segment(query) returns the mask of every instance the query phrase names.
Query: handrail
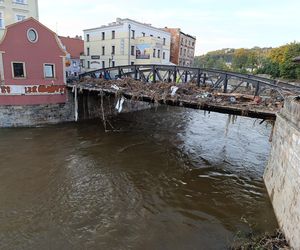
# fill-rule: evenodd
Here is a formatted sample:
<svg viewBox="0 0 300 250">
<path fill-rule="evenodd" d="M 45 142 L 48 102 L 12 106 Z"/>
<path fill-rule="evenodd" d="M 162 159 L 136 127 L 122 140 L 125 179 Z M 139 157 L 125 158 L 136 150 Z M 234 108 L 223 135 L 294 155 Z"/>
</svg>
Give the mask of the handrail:
<svg viewBox="0 0 300 250">
<path fill-rule="evenodd" d="M 246 82 L 255 83 L 260 83 L 266 85 L 270 87 L 283 89 L 288 90 L 292 89 L 300 92 L 300 86 L 296 86 L 291 84 L 287 82 L 279 81 L 255 75 L 249 74 L 243 74 L 241 73 L 222 70 L 203 68 L 192 67 L 182 66 L 170 65 L 148 64 L 142 64 L 140 65 L 124 65 L 94 70 L 83 73 L 78 76 L 81 78 L 88 75 L 92 75 L 96 73 L 107 72 L 114 71 L 114 70 L 118 71 L 128 69 L 137 70 L 145 70 L 145 68 L 149 70 L 168 70 L 179 71 L 183 70 L 196 73 L 201 73 L 218 74 L 226 76 L 227 79 L 231 77 L 238 78 Z M 126 72 L 126 74 L 131 74 L 135 71 L 131 72 Z M 279 86 L 279 84 L 283 86 Z"/>
</svg>

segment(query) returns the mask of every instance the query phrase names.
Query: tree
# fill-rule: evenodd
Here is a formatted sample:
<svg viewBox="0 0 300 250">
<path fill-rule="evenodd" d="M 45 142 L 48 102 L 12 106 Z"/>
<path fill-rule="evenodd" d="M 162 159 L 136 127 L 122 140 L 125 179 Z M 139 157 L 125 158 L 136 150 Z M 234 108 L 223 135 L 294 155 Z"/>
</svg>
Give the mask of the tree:
<svg viewBox="0 0 300 250">
<path fill-rule="evenodd" d="M 232 65 L 234 70 L 241 72 L 243 72 L 247 71 L 248 54 L 247 50 L 242 48 L 243 49 L 239 49 L 234 52 L 233 61 Z"/>
</svg>

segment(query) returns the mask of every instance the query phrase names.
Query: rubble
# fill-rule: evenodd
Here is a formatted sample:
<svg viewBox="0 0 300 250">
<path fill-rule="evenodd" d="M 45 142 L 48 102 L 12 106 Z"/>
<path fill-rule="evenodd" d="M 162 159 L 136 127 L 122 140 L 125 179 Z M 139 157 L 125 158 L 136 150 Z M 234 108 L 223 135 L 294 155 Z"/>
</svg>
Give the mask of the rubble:
<svg viewBox="0 0 300 250">
<path fill-rule="evenodd" d="M 228 107 L 229 109 L 242 111 L 246 113 L 250 110 L 257 112 L 261 111 L 267 113 L 274 114 L 280 110 L 283 106 L 283 99 L 281 95 L 274 91 L 267 91 L 264 96 L 254 96 L 254 90 L 243 89 L 238 92 L 232 93 L 222 93 L 222 89 L 214 89 L 210 86 L 203 86 L 199 87 L 193 83 L 182 83 L 180 84 L 163 82 L 151 83 L 146 83 L 129 78 L 125 78 L 120 80 L 109 80 L 88 78 L 90 79 L 83 78 L 79 84 L 89 84 L 92 86 L 100 87 L 108 92 L 112 92 L 119 96 L 123 95 L 127 95 L 134 99 L 148 99 L 158 103 L 168 103 L 169 104 L 173 102 L 179 104 L 189 103 L 191 104 L 198 105 L 200 108 L 206 106 L 216 106 L 219 108 L 224 108 Z"/>
</svg>

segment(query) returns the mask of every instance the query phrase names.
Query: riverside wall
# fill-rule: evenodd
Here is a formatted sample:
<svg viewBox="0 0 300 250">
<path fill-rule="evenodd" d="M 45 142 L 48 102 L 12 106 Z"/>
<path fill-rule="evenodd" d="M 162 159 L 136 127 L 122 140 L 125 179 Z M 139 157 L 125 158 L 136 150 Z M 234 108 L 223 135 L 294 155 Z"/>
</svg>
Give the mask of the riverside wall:
<svg viewBox="0 0 300 250">
<path fill-rule="evenodd" d="M 66 103 L 31 105 L 0 105 L 0 127 L 32 127 L 44 125 L 75 121 L 75 99 L 71 89 L 67 89 L 67 99 Z M 102 106 L 106 117 L 108 115 L 112 116 L 117 115 L 117 111 L 115 109 L 116 103 L 118 98 L 106 96 L 102 97 L 103 105 L 101 103 L 101 99 L 98 93 L 86 91 L 78 92 L 78 115 L 79 121 L 84 120 L 102 118 Z M 147 103 L 135 101 L 125 100 L 122 106 L 122 113 L 137 111 L 150 108 L 154 105 Z"/>
<path fill-rule="evenodd" d="M 291 247 L 295 249 L 300 249 L 300 100 L 294 97 L 291 97 L 286 100 L 284 107 L 278 115 L 275 124 L 271 152 L 264 176 L 264 180 L 273 206 L 278 222 L 288 241 Z"/>
</svg>

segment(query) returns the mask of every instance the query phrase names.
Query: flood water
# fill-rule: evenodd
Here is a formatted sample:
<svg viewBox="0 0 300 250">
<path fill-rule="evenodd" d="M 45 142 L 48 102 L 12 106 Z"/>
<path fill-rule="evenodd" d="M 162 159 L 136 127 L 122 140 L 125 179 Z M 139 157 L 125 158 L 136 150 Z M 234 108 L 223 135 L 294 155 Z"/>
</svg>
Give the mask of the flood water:
<svg viewBox="0 0 300 250">
<path fill-rule="evenodd" d="M 236 118 L 221 114 L 177 108 L 162 108 L 121 115 L 111 122 L 120 132 L 104 133 L 101 122 L 96 121 L 35 128 L 9 129 L 0 129 L 0 249 L 176 249 L 227 249 L 237 231 L 271 232 L 278 226 L 262 179 L 270 148 L 269 137 L 272 127 L 254 119 L 240 117 Z"/>
</svg>

